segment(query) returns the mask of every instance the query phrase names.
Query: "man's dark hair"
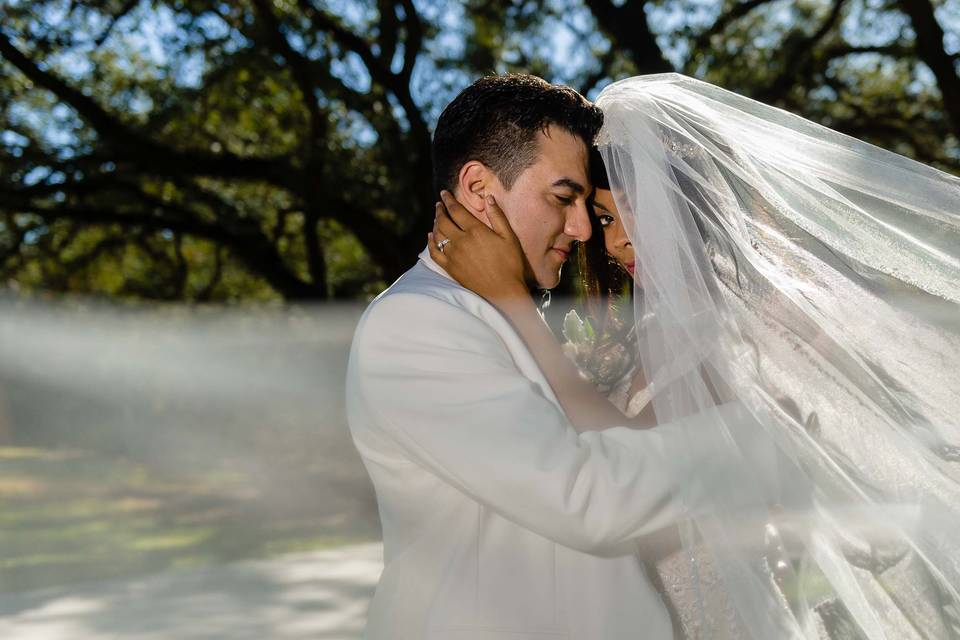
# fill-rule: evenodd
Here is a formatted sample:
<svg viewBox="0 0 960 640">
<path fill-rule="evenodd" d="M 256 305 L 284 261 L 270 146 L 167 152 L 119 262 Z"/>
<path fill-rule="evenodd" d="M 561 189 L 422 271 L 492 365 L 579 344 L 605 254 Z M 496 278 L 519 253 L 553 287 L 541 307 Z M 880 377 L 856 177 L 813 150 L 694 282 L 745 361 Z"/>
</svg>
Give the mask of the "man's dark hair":
<svg viewBox="0 0 960 640">
<path fill-rule="evenodd" d="M 557 126 L 580 138 L 590 148 L 603 122 L 601 110 L 569 87 L 551 84 L 536 76 L 516 74 L 482 77 L 461 92 L 441 113 L 432 143 L 434 187 L 438 193 L 441 189 L 453 190 L 460 170 L 468 161 L 478 160 L 491 169 L 506 188 L 510 189 L 519 175 L 537 160 L 540 151 L 535 137 L 549 126 Z"/>
</svg>

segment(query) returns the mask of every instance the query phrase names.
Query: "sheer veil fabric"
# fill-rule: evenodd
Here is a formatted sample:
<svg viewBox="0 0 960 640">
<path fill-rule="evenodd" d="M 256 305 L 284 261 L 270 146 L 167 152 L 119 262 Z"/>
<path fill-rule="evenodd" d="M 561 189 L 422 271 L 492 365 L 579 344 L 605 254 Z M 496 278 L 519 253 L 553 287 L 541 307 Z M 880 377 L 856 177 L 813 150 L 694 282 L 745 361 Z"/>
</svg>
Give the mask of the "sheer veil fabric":
<svg viewBox="0 0 960 640">
<path fill-rule="evenodd" d="M 674 73 L 630 78 L 607 86 L 596 101 L 606 116 L 599 143 L 616 201 L 637 256 L 635 289 L 636 354 L 651 389 L 658 421 L 670 421 L 736 397 L 762 427 L 768 443 L 743 442 L 729 425 L 719 424 L 730 456 L 743 456 L 744 464 L 731 471 L 699 473 L 680 489 L 691 517 L 680 528 L 687 561 L 678 580 L 696 605 L 695 618 L 682 632 L 693 637 L 806 638 L 960 638 L 960 179 L 715 86 Z M 767 446 L 769 470 L 746 463 L 745 447 Z M 711 602 L 717 589 L 724 593 L 722 605 Z M 716 615 L 730 616 L 730 624 L 717 624 Z"/>
</svg>

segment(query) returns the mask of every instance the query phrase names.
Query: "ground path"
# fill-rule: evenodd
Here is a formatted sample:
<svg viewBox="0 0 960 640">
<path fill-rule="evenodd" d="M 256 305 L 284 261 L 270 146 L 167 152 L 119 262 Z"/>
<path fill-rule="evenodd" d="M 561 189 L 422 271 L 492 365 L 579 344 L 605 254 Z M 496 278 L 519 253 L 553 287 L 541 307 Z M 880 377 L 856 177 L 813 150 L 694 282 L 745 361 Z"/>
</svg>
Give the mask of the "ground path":
<svg viewBox="0 0 960 640">
<path fill-rule="evenodd" d="M 175 570 L 144 578 L 87 583 L 24 593 L 0 593 L 0 638 L 7 640 L 103 640 L 108 639 L 165 640 L 264 640 L 347 640 L 360 639 L 368 603 L 382 568 L 382 546 L 376 542 L 314 552 L 291 554 L 268 560 L 256 560 L 203 568 Z"/>
</svg>

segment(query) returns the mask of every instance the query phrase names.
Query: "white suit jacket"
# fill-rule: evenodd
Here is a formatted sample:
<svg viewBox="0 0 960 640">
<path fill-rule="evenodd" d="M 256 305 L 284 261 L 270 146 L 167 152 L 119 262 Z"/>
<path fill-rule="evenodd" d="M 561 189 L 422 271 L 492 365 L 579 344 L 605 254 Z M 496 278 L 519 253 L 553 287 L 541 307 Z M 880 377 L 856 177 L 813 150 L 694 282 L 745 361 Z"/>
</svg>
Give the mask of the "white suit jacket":
<svg viewBox="0 0 960 640">
<path fill-rule="evenodd" d="M 531 354 L 505 318 L 492 306 L 451 279 L 424 251 L 418 263 L 372 303 L 359 322 L 351 349 L 346 386 L 349 429 L 375 488 L 383 531 L 385 566 L 369 610 L 366 637 L 372 640 L 575 640 L 666 639 L 672 636 L 670 617 L 636 553 L 636 538 L 679 520 L 683 513 L 672 492 L 693 469 L 676 461 L 694 460 L 680 431 L 710 421 L 711 412 L 646 431 L 622 427 L 579 434 L 572 428 Z M 710 411 L 740 411 L 737 402 Z M 709 438 L 701 434 L 705 452 L 710 451 Z"/>
</svg>

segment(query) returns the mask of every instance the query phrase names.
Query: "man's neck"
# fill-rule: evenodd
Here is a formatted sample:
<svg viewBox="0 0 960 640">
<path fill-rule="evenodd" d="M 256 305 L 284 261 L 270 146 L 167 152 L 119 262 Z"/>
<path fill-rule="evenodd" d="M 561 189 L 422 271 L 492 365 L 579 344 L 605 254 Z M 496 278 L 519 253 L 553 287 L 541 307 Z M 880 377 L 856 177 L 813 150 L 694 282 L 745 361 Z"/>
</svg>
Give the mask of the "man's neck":
<svg viewBox="0 0 960 640">
<path fill-rule="evenodd" d="M 531 288 L 530 291 L 535 303 L 542 318 L 544 317 L 544 310 L 550 305 L 550 289 Z M 457 281 L 451 276 L 439 265 L 434 261 L 430 254 L 428 246 L 421 251 L 418 257 L 427 267 L 439 274 L 457 283 Z"/>
</svg>

